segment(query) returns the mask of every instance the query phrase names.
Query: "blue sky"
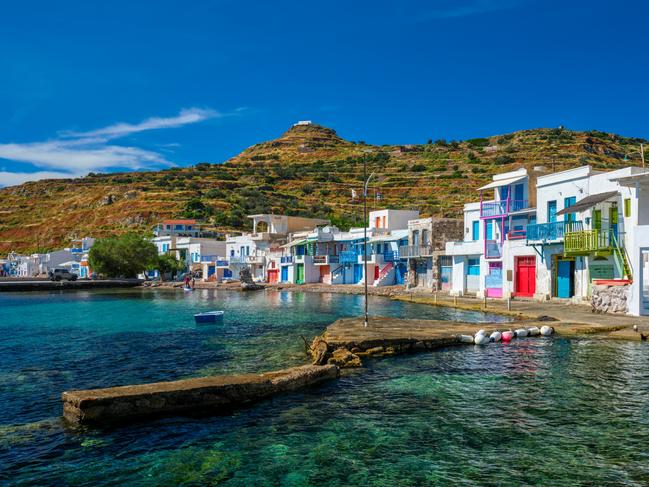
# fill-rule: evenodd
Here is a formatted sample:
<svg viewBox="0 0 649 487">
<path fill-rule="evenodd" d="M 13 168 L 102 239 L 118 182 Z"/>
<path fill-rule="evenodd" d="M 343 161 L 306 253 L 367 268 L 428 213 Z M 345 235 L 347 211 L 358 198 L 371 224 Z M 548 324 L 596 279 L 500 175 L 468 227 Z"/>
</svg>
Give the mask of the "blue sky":
<svg viewBox="0 0 649 487">
<path fill-rule="evenodd" d="M 331 0 L 327 2 L 191 0 L 123 1 L 27 1 L 3 3 L 0 33 L 0 185 L 18 184 L 24 180 L 123 170 L 138 170 L 225 160 L 253 143 L 276 137 L 296 121 L 304 118 L 335 128 L 342 137 L 374 143 L 421 143 L 430 138 L 463 139 L 543 126 L 601 130 L 648 138 L 649 88 L 649 4 L 640 1 L 524 0 Z"/>
</svg>

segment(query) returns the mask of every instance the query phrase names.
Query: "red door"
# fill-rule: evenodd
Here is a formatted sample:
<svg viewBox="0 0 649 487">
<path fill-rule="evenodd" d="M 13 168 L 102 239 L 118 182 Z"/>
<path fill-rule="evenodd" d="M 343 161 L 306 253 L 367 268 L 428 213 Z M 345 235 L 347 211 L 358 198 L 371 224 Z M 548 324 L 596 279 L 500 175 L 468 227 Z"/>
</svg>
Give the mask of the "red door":
<svg viewBox="0 0 649 487">
<path fill-rule="evenodd" d="M 380 275 L 380 270 L 378 265 L 377 264 L 374 268 L 374 280 L 378 280 Z"/>
<path fill-rule="evenodd" d="M 320 267 L 320 282 L 325 283 L 330 283 L 329 277 L 330 271 L 330 266 L 328 265 L 323 265 L 321 266 Z"/>
<path fill-rule="evenodd" d="M 535 293 L 535 286 L 536 282 L 535 275 L 535 256 L 523 256 L 521 257 L 516 257 L 515 274 L 515 295 L 519 296 L 532 297 Z"/>
<path fill-rule="evenodd" d="M 279 271 L 278 269 L 269 269 L 268 272 L 268 282 L 271 283 L 278 283 Z"/>
</svg>

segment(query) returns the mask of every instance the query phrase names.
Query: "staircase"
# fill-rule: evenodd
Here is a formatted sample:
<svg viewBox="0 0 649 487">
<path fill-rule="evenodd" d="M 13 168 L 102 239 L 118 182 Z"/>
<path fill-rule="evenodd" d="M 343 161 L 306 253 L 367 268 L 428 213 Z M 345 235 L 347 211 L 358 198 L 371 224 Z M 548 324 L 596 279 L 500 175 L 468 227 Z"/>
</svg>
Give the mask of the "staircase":
<svg viewBox="0 0 649 487">
<path fill-rule="evenodd" d="M 395 267 L 393 262 L 388 262 L 381 270 L 378 279 L 374 280 L 373 286 L 376 287 L 388 285 L 392 284 L 394 281 Z"/>
<path fill-rule="evenodd" d="M 340 265 L 339 266 L 331 271 L 330 278 L 330 284 L 334 282 L 344 271 L 344 266 Z"/>
<path fill-rule="evenodd" d="M 632 282 L 632 272 L 626 250 L 625 248 L 620 246 L 615 234 L 611 231 L 611 238 L 613 246 L 613 251 L 614 255 L 618 260 L 621 266 L 624 278 Z"/>
</svg>

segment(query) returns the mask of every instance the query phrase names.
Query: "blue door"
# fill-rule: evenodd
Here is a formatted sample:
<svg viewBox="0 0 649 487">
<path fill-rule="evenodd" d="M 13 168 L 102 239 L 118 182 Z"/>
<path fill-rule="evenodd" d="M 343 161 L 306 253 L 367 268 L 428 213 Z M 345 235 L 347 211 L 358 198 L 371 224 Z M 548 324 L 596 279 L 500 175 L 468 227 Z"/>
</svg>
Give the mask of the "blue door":
<svg viewBox="0 0 649 487">
<path fill-rule="evenodd" d="M 572 295 L 572 282 L 571 261 L 563 260 L 558 260 L 557 264 L 557 297 L 562 298 L 570 298 Z"/>
<path fill-rule="evenodd" d="M 287 282 L 288 280 L 288 266 L 282 266 L 281 271 L 281 282 Z"/>
<path fill-rule="evenodd" d="M 548 201 L 547 206 L 548 223 L 556 222 L 557 220 L 557 215 L 556 217 L 557 209 L 557 205 L 556 201 Z"/>
<path fill-rule="evenodd" d="M 354 283 L 359 283 L 362 279 L 363 270 L 363 266 L 360 264 L 354 264 Z"/>
<path fill-rule="evenodd" d="M 229 269 L 224 269 L 224 278 L 231 278 L 232 276 L 232 271 Z"/>
<path fill-rule="evenodd" d="M 485 240 L 492 240 L 493 238 L 493 226 L 491 221 L 489 220 L 485 220 Z"/>
<path fill-rule="evenodd" d="M 406 266 L 401 263 L 397 264 L 397 265 L 395 269 L 395 284 L 400 285 L 404 284 L 404 279 L 406 272 Z"/>
</svg>

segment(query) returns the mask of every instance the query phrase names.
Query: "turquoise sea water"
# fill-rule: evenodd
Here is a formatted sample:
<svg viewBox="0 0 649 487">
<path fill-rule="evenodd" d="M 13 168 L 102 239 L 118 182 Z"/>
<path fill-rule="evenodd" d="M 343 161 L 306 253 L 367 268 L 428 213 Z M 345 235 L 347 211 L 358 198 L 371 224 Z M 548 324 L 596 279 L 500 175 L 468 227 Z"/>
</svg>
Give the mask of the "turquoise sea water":
<svg viewBox="0 0 649 487">
<path fill-rule="evenodd" d="M 360 296 L 274 292 L 249 293 L 198 291 L 189 294 L 167 291 L 134 290 L 110 292 L 0 295 L 0 480 L 4 483 L 30 485 L 284 485 L 288 486 L 407 485 L 647 485 L 649 478 L 649 350 L 642 342 L 619 342 L 584 339 L 523 339 L 508 345 L 450 348 L 431 353 L 369 361 L 363 370 L 353 370 L 337 381 L 264 401 L 226 417 L 169 418 L 111 429 L 67 428 L 60 419 L 60 392 L 67 389 L 98 387 L 238 371 L 259 371 L 305 363 L 301 334 L 311 338 L 337 317 L 360 314 L 364 303 Z M 498 318 L 372 298 L 371 310 L 378 315 L 491 321 Z M 226 320 L 222 327 L 196 327 L 191 316 L 195 311 L 226 309 Z"/>
</svg>

